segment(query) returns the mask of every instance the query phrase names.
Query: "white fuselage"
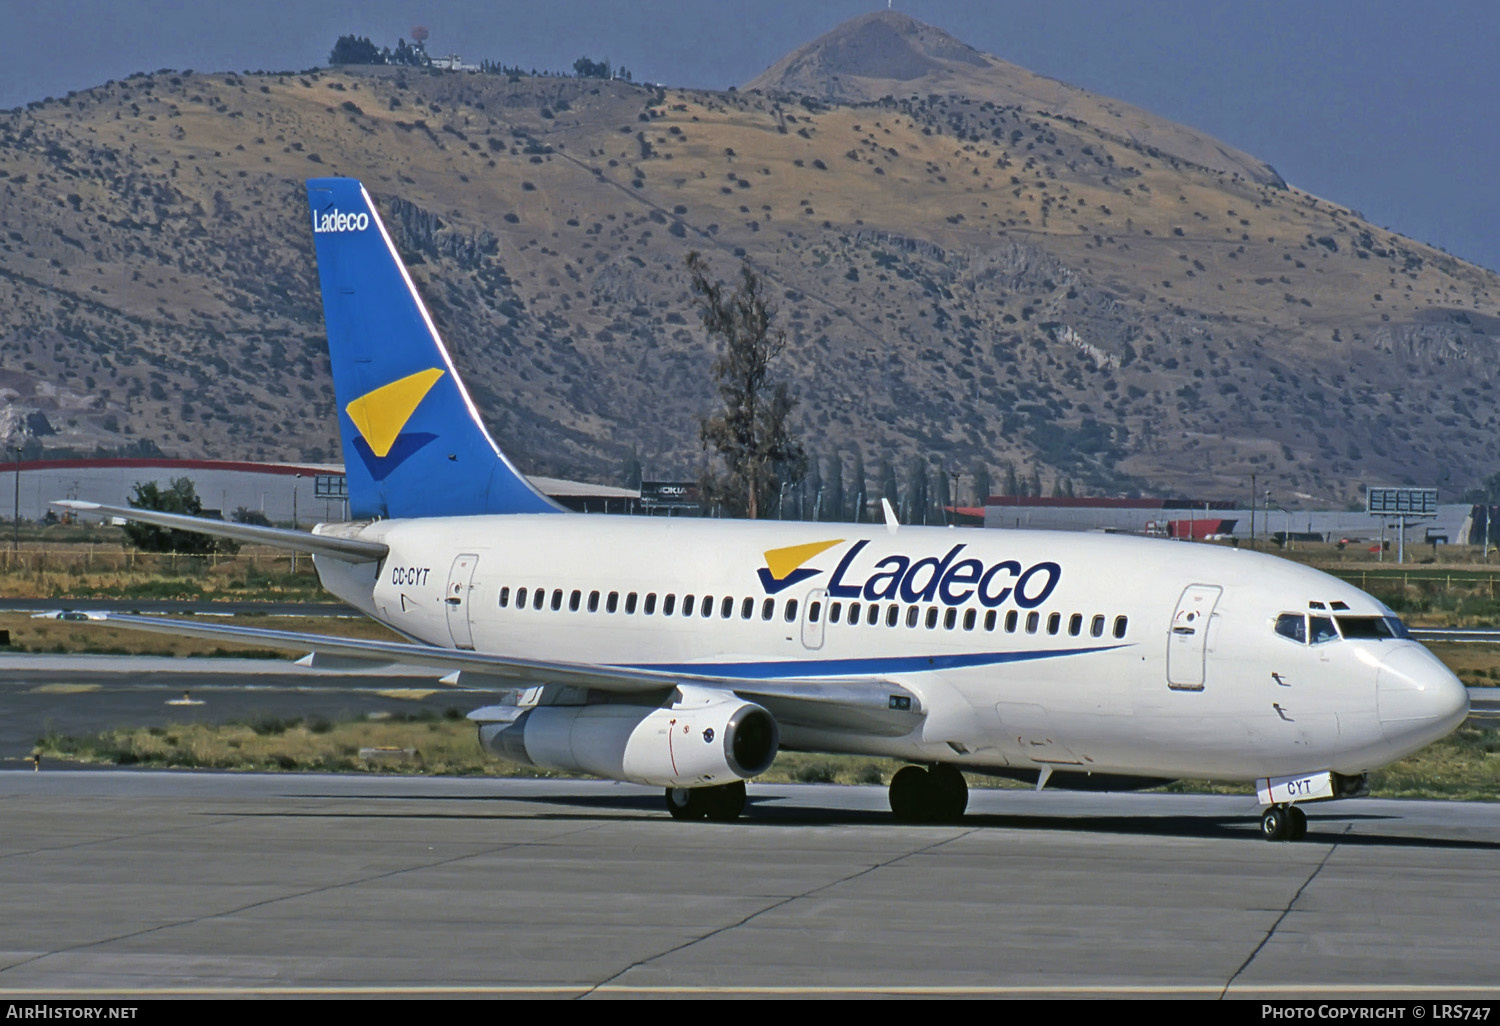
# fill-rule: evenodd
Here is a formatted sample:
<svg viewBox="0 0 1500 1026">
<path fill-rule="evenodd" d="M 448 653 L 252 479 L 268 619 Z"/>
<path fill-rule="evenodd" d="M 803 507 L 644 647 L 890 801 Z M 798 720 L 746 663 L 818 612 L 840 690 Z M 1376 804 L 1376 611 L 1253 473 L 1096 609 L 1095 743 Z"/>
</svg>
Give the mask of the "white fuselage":
<svg viewBox="0 0 1500 1026">
<path fill-rule="evenodd" d="M 982 769 L 1025 769 L 1240 780 L 1328 770 L 1353 775 L 1398 759 L 1450 731 L 1468 710 L 1463 685 L 1421 646 L 1410 640 L 1339 638 L 1314 646 L 1276 632 L 1277 616 L 1343 609 L 1328 616 L 1391 617 L 1380 602 L 1334 577 L 1270 556 L 1206 545 L 1088 534 L 807 523 L 555 515 L 504 515 L 329 525 L 332 530 L 386 543 L 391 553 L 380 565 L 316 561 L 328 589 L 404 634 L 432 645 L 532 659 L 704 674 L 746 681 L 813 678 L 891 681 L 920 696 L 924 717 L 911 733 L 894 738 L 844 725 L 782 727 L 787 748 L 881 755 Z"/>
</svg>

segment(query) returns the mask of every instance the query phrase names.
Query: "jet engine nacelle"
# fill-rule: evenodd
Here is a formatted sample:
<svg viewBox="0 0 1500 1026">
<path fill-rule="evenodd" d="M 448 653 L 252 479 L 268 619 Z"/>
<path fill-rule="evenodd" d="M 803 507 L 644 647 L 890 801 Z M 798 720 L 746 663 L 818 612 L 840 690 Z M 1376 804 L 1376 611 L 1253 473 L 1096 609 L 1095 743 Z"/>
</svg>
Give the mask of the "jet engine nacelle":
<svg viewBox="0 0 1500 1026">
<path fill-rule="evenodd" d="M 507 760 L 544 769 L 583 772 L 614 779 L 664 787 L 692 787 L 722 784 L 757 776 L 769 768 L 779 748 L 779 728 L 770 713 L 762 707 L 722 692 L 683 688 L 682 700 L 669 706 L 656 707 L 622 704 L 574 706 L 540 706 L 527 710 L 510 723 L 481 725 L 479 738 L 486 749 Z"/>
</svg>

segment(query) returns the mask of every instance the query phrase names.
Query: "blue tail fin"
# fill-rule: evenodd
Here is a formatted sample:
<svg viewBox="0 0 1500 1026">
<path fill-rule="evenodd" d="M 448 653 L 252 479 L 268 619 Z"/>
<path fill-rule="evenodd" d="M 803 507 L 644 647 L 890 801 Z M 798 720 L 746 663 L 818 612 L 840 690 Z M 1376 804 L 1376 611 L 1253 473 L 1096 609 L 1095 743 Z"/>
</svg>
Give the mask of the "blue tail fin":
<svg viewBox="0 0 1500 1026">
<path fill-rule="evenodd" d="M 368 194 L 357 179 L 310 179 L 307 184 L 352 517 L 402 518 L 497 513 L 562 512 L 518 472 L 490 437 Z"/>
</svg>

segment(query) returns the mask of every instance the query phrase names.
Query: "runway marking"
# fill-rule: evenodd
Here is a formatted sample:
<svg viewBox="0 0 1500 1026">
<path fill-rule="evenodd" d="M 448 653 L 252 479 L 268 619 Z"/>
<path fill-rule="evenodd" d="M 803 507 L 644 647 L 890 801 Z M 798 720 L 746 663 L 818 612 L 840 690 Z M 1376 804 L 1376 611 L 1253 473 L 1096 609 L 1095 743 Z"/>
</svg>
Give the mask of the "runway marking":
<svg viewBox="0 0 1500 1026">
<path fill-rule="evenodd" d="M 375 692 L 378 696 L 389 698 L 415 700 L 420 701 L 440 692 L 438 689 L 396 688 L 394 689 L 382 689 Z"/>
<path fill-rule="evenodd" d="M 1222 988 L 1218 984 L 1042 985 L 739 985 L 498 985 L 424 985 L 402 986 L 357 985 L 236 987 L 92 988 L 0 988 L 0 999 L 71 998 L 106 998 L 295 996 L 588 995 L 706 996 L 717 995 L 816 996 L 849 995 L 944 996 L 1093 996 L 1122 995 L 1157 996 L 1218 996 Z M 1470 985 L 1440 984 L 1302 984 L 1263 985 L 1245 989 L 1250 994 L 1280 997 L 1354 997 L 1420 995 L 1500 995 L 1500 986 L 1491 983 Z"/>
<path fill-rule="evenodd" d="M 75 694 L 101 691 L 101 684 L 86 684 L 54 683 L 41 685 L 30 689 L 30 693 L 39 694 Z"/>
</svg>

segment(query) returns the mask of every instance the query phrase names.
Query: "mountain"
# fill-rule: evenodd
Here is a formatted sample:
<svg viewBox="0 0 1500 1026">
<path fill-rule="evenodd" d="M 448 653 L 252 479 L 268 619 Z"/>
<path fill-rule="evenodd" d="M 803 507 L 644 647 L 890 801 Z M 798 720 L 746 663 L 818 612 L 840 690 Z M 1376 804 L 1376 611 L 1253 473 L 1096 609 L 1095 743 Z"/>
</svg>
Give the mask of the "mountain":
<svg viewBox="0 0 1500 1026">
<path fill-rule="evenodd" d="M 1080 121 L 1097 131 L 1143 150 L 1155 150 L 1202 167 L 1278 187 L 1285 184 L 1270 165 L 1197 131 L 1128 104 L 1051 79 L 972 48 L 938 28 L 919 22 L 905 14 L 887 10 L 856 17 L 781 59 L 742 88 L 770 93 L 782 92 L 811 96 L 840 104 L 875 103 L 887 97 L 960 96 L 977 102 Z"/>
<path fill-rule="evenodd" d="M 818 457 L 861 455 L 872 479 L 887 460 L 904 476 L 914 460 L 963 472 L 962 494 L 976 466 L 1091 492 L 1168 491 L 1242 497 L 1252 473 L 1284 503 L 1299 494 L 1341 505 L 1365 483 L 1440 483 L 1448 493 L 1494 472 L 1495 380 L 1500 364 L 1500 278 L 1366 221 L 1353 211 L 1285 185 L 1249 158 L 1213 161 L 1120 131 L 1120 120 L 919 87 L 852 103 L 776 88 L 709 93 L 589 79 L 356 68 L 267 75 L 148 73 L 0 114 L 0 429 L 52 448 L 155 446 L 184 458 L 336 459 L 333 406 L 302 179 L 336 173 L 362 177 L 376 198 L 495 434 L 528 472 L 612 481 L 634 452 L 650 477 L 694 476 L 703 461 L 696 420 L 713 402 L 708 348 L 692 304 L 683 257 L 698 248 L 726 280 L 744 259 L 768 278 L 790 341 L 782 371 L 801 398 L 800 431 Z M 899 62 L 847 66 L 904 75 L 924 61 L 990 74 L 963 45 L 924 28 Z M 865 18 L 854 39 L 898 23 Z"/>
</svg>

